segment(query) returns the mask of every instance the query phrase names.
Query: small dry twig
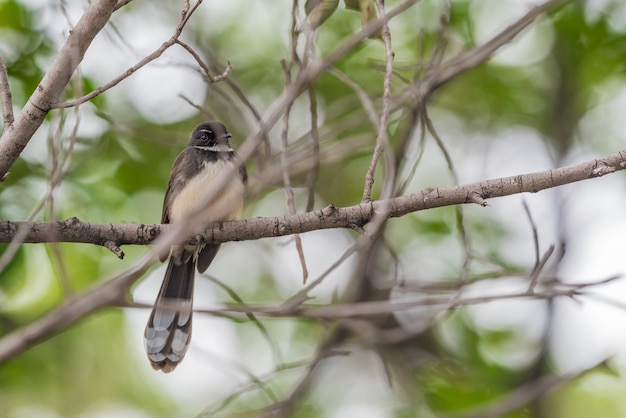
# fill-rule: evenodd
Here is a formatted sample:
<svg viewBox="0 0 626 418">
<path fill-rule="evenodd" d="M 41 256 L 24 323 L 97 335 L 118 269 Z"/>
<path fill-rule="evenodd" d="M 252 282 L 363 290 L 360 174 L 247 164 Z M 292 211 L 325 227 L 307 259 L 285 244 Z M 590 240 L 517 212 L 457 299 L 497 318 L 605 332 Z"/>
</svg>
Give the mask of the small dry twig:
<svg viewBox="0 0 626 418">
<path fill-rule="evenodd" d="M 370 165 L 366 173 L 362 202 L 367 202 L 371 201 L 372 189 L 374 182 L 374 175 L 378 161 L 384 150 L 386 158 L 386 174 L 382 197 L 385 198 L 391 197 L 393 190 L 393 185 L 396 179 L 394 155 L 391 151 L 388 134 L 388 126 L 391 104 L 391 80 L 393 73 L 393 67 L 394 53 L 392 47 L 390 30 L 387 22 L 385 21 L 382 27 L 382 36 L 384 41 L 386 54 L 386 65 L 383 86 L 382 111 L 380 117 L 376 142 Z M 376 0 L 377 5 L 382 19 L 386 19 L 385 9 L 383 0 Z"/>
<path fill-rule="evenodd" d="M 13 106 L 12 100 L 12 96 L 8 79 L 8 74 L 6 66 L 4 62 L 0 56 L 0 102 L 2 106 L 3 115 L 3 119 L 4 129 L 9 129 L 12 125 L 14 121 Z"/>
</svg>

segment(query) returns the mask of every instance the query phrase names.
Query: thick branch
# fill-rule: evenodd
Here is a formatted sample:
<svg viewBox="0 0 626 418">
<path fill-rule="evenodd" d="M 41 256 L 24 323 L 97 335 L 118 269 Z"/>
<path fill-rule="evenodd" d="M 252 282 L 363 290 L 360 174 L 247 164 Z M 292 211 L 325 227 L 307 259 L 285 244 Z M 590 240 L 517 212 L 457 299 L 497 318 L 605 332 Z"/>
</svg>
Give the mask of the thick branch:
<svg viewBox="0 0 626 418">
<path fill-rule="evenodd" d="M 608 156 L 577 164 L 545 171 L 489 180 L 455 187 L 429 188 L 416 193 L 387 200 L 379 200 L 337 209 L 331 205 L 323 209 L 288 216 L 257 218 L 220 223 L 208 228 L 203 234 L 190 240 L 195 243 L 199 241 L 210 243 L 247 240 L 288 235 L 330 228 L 351 228 L 368 224 L 377 213 L 389 218 L 402 216 L 412 212 L 439 207 L 468 203 L 485 202 L 486 199 L 511 195 L 526 192 L 535 192 L 604 175 L 626 169 L 626 150 Z M 102 245 L 108 243 L 145 245 L 150 243 L 160 234 L 173 226 L 169 225 L 147 224 L 99 224 L 84 222 L 75 218 L 57 222 L 26 222 L 0 221 L 0 243 L 9 243 L 23 229 L 27 230 L 21 242 L 30 243 L 53 242 L 72 242 Z"/>
</svg>

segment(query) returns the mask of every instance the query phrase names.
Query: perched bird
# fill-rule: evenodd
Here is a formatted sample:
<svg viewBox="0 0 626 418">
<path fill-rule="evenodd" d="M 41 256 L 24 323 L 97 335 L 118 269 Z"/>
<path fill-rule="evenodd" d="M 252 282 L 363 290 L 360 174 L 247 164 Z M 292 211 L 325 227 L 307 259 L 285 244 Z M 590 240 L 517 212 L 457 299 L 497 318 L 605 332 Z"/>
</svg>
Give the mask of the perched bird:
<svg viewBox="0 0 626 418">
<path fill-rule="evenodd" d="M 196 229 L 201 230 L 212 222 L 240 219 L 247 190 L 247 170 L 231 147 L 230 142 L 231 135 L 222 123 L 214 121 L 200 124 L 193 131 L 186 147 L 178 156 L 173 164 L 163 206 L 161 223 L 174 223 L 184 221 L 197 214 L 199 222 Z M 182 361 L 190 343 L 193 308 L 193 295 L 195 268 L 201 273 L 206 270 L 219 250 L 220 244 L 205 245 L 176 245 L 171 248 L 168 267 L 145 330 L 144 344 L 153 369 L 169 373 Z M 225 187 L 218 191 L 214 189 L 225 174 L 234 173 Z M 165 260 L 169 254 L 161 254 L 161 261 Z"/>
</svg>

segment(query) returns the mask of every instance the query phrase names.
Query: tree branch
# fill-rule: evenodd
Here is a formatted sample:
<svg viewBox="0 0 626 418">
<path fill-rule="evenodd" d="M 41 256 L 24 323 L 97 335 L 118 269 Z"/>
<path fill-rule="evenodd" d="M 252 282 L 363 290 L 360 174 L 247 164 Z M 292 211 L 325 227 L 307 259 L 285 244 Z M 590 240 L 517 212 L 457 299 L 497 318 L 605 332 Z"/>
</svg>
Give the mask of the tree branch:
<svg viewBox="0 0 626 418">
<path fill-rule="evenodd" d="M 207 228 L 204 233 L 189 239 L 190 243 L 215 243 L 248 240 L 289 235 L 324 229 L 361 227 L 369 223 L 376 215 L 383 215 L 388 218 L 400 217 L 409 213 L 433 208 L 461 204 L 482 202 L 483 207 L 486 199 L 507 196 L 527 192 L 532 193 L 562 185 L 603 176 L 626 168 L 626 149 L 615 154 L 581 163 L 545 171 L 488 180 L 460 186 L 425 189 L 416 193 L 386 200 L 379 200 L 342 208 L 330 205 L 323 209 L 288 216 L 257 218 L 219 223 Z M 57 242 L 69 242 L 105 245 L 110 249 L 113 242 L 118 246 L 131 244 L 144 245 L 152 243 L 157 236 L 166 232 L 174 225 L 144 224 L 101 224 L 85 222 L 73 218 L 68 220 L 55 222 L 34 222 L 0 221 L 0 243 L 8 243 L 19 233 L 25 233 L 21 242 L 28 243 Z"/>
</svg>

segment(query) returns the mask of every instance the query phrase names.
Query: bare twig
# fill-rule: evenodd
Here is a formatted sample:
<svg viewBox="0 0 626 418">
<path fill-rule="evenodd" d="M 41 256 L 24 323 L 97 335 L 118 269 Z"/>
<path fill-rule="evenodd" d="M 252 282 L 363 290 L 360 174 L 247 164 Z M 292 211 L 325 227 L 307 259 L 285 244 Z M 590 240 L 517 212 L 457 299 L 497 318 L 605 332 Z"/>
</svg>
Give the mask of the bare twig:
<svg viewBox="0 0 626 418">
<path fill-rule="evenodd" d="M 526 199 L 522 198 L 522 204 L 530 225 L 532 231 L 533 237 L 534 248 L 535 258 L 535 269 L 537 269 L 540 263 L 540 248 L 537 227 L 532 216 L 530 209 L 526 201 Z"/>
<path fill-rule="evenodd" d="M 48 201 L 49 215 L 49 220 L 58 220 L 58 211 L 55 202 L 55 192 L 61 184 L 70 167 L 78 135 L 78 131 L 81 121 L 81 107 L 77 106 L 75 109 L 74 123 L 66 145 L 64 145 L 64 135 L 63 131 L 67 120 L 68 112 L 64 111 L 59 112 L 60 116 L 56 132 L 51 136 L 49 149 L 50 163 L 51 168 L 50 173 L 49 188 L 43 201 Z M 61 254 L 61 250 L 58 243 L 51 243 L 51 246 L 59 273 L 59 279 L 66 295 L 73 294 L 72 284 L 69 277 L 64 259 Z M 83 92 L 83 79 L 79 68 L 77 68 L 78 77 L 75 77 L 73 83 L 74 90 L 80 94 Z M 68 15 L 68 23 L 71 22 Z"/>
<path fill-rule="evenodd" d="M 208 67 L 201 58 L 198 54 L 191 46 L 177 38 L 176 37 L 175 42 L 181 46 L 187 51 L 191 54 L 203 71 L 204 75 L 206 79 L 209 83 L 215 83 L 223 80 L 229 76 L 232 70 L 232 65 L 229 61 L 224 71 L 216 76 L 212 75 Z"/>
<path fill-rule="evenodd" d="M 341 351 L 333 349 L 341 339 L 341 332 L 337 329 L 331 329 L 324 336 L 318 346 L 317 352 L 306 367 L 306 371 L 300 380 L 291 391 L 288 397 L 263 409 L 258 416 L 279 418 L 282 417 L 292 417 L 294 408 L 298 400 L 307 390 L 311 384 L 314 373 L 320 363 L 328 357 L 347 354 L 345 350 Z"/>
<path fill-rule="evenodd" d="M 13 258 L 17 253 L 20 247 L 20 244 L 23 243 L 29 232 L 29 228 L 26 224 L 22 226 L 18 226 L 15 228 L 13 237 L 6 242 L 10 244 L 0 257 L 0 274 L 8 266 Z"/>
<path fill-rule="evenodd" d="M 283 177 L 283 184 L 287 198 L 287 204 L 288 212 L 291 216 L 296 214 L 295 198 L 291 182 L 288 167 L 287 158 L 288 138 L 289 118 L 291 107 L 289 105 L 285 110 L 281 133 L 281 166 Z M 302 269 L 303 279 L 303 283 L 306 283 L 308 276 L 308 270 L 300 235 L 297 233 L 294 235 L 296 247 Z M 285 85 L 287 89 L 291 84 L 291 74 L 290 69 L 286 62 L 283 59 L 281 62 L 285 76 Z"/>
<path fill-rule="evenodd" d="M 382 28 L 382 36 L 384 41 L 386 54 L 386 63 L 385 74 L 383 84 L 383 103 L 375 146 L 370 165 L 366 173 L 362 202 L 367 202 L 371 201 L 372 188 L 374 183 L 374 176 L 377 164 L 383 150 L 387 149 L 386 154 L 386 182 L 385 186 L 389 186 L 387 182 L 395 183 L 395 167 L 394 156 L 390 148 L 388 135 L 387 131 L 391 104 L 391 80 L 393 73 L 393 65 L 394 53 L 392 47 L 390 30 L 386 21 Z M 385 9 L 383 0 L 376 0 L 377 5 L 382 19 L 386 19 Z M 393 186 L 386 188 L 387 193 L 383 193 L 383 198 L 391 197 L 393 190 Z"/>
<path fill-rule="evenodd" d="M 308 90 L 309 92 L 309 97 L 311 121 L 311 134 L 312 156 L 312 168 L 308 171 L 305 186 L 308 191 L 308 195 L 306 207 L 305 209 L 307 212 L 313 210 L 315 202 L 315 186 L 320 165 L 320 141 L 318 127 L 317 98 L 313 86 L 310 86 Z"/>
<path fill-rule="evenodd" d="M 14 121 L 13 106 L 12 100 L 12 96 L 8 79 L 8 74 L 6 66 L 4 62 L 0 56 L 0 101 L 2 106 L 4 130 L 9 129 L 12 125 Z"/>
<path fill-rule="evenodd" d="M 538 283 L 542 271 L 552 254 L 555 248 L 554 245 L 551 245 L 534 267 L 530 277 L 528 291 L 532 292 L 536 287 Z"/>
<path fill-rule="evenodd" d="M 371 124 L 378 131 L 379 129 L 379 117 L 373 102 L 364 89 L 358 84 L 352 80 L 345 74 L 336 68 L 329 69 L 329 73 L 341 81 L 349 87 L 354 90 Z"/>
<path fill-rule="evenodd" d="M 218 404 L 211 408 L 208 407 L 197 416 L 200 417 L 213 417 L 225 408 L 234 400 L 244 393 L 257 388 L 266 389 L 260 386 L 258 382 L 264 382 L 270 378 L 281 373 L 281 372 L 290 371 L 301 368 L 308 367 L 309 363 L 308 361 L 301 361 L 299 362 L 284 364 L 279 364 L 275 371 L 273 371 L 264 376 L 256 377 L 236 390 L 232 391 L 230 395 L 224 399 Z"/>
<path fill-rule="evenodd" d="M 281 353 L 278 345 L 265 326 L 254 314 L 251 313 L 246 315 L 250 321 L 255 324 L 262 336 L 267 342 L 270 349 L 273 355 L 275 364 L 280 364 L 283 362 Z M 221 288 L 237 303 L 244 304 L 244 301 L 235 290 L 216 278 L 208 275 L 204 276 Z"/>
<path fill-rule="evenodd" d="M 418 149 L 415 153 L 415 155 L 409 158 L 403 157 L 409 167 L 403 180 L 400 181 L 397 194 L 403 194 L 414 176 L 425 150 L 426 138 L 426 128 L 423 123 L 419 123 Z M 407 143 L 413 134 L 417 124 L 422 120 L 421 114 L 425 105 L 420 99 L 418 102 L 412 107 L 408 124 L 405 130 L 403 142 Z"/>
</svg>

